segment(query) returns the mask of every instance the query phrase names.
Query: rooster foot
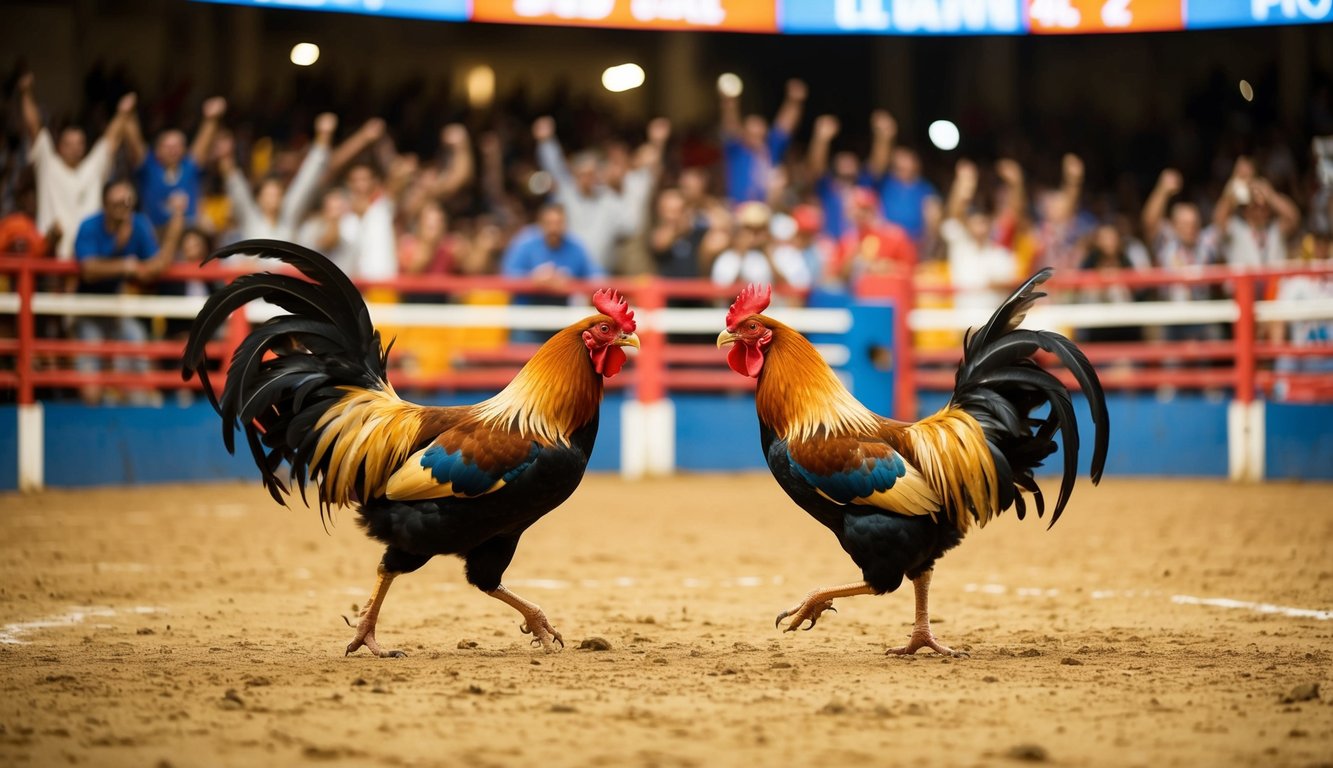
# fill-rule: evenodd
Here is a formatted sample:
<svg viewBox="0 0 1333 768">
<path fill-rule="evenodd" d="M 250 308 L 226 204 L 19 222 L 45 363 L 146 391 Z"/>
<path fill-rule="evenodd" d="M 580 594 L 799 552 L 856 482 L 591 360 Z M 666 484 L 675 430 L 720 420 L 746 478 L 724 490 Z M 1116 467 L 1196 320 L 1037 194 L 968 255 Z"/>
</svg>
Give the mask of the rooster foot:
<svg viewBox="0 0 1333 768">
<path fill-rule="evenodd" d="M 407 656 L 405 652 L 395 649 L 386 650 L 381 648 L 376 639 L 374 626 L 362 624 L 355 625 L 344 615 L 343 620 L 350 626 L 356 626 L 357 632 L 353 639 L 346 647 L 345 656 L 352 654 L 364 646 L 373 654 L 381 658 L 403 658 Z"/>
<path fill-rule="evenodd" d="M 831 600 L 820 599 L 812 592 L 801 604 L 780 613 L 775 620 L 775 628 L 779 627 L 784 619 L 791 617 L 793 619 L 783 631 L 790 632 L 800 628 L 805 621 L 809 620 L 809 626 L 804 627 L 805 632 L 813 629 L 821 615 L 826 611 L 838 612 Z"/>
<path fill-rule="evenodd" d="M 912 655 L 921 648 L 929 648 L 944 656 L 955 658 L 970 658 L 968 653 L 961 651 L 956 651 L 939 643 L 929 628 L 915 629 L 911 635 L 907 645 L 886 650 L 886 655 Z"/>
<path fill-rule="evenodd" d="M 561 633 L 552 626 L 542 610 L 538 608 L 531 614 L 525 614 L 525 622 L 518 627 L 523 634 L 530 634 L 534 636 L 530 643 L 535 647 L 539 645 L 548 652 L 554 652 L 565 647 Z M 558 650 L 556 644 L 560 645 Z"/>
</svg>

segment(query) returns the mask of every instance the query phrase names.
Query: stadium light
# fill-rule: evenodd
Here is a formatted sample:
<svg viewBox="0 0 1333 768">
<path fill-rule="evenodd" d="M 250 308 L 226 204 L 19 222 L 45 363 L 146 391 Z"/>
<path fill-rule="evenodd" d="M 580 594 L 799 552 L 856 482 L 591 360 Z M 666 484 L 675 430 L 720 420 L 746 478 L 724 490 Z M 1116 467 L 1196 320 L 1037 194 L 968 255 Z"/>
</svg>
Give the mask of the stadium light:
<svg viewBox="0 0 1333 768">
<path fill-rule="evenodd" d="M 1240 93 L 1247 102 L 1252 101 L 1254 96 L 1253 89 L 1248 80 L 1242 79 L 1239 84 Z"/>
<path fill-rule="evenodd" d="M 928 126 L 928 135 L 931 142 L 936 148 L 945 151 L 955 150 L 960 143 L 960 131 L 954 123 L 946 120 L 936 120 Z"/>
<path fill-rule="evenodd" d="M 290 59 L 293 64 L 304 67 L 313 65 L 318 59 L 320 55 L 320 49 L 318 45 L 306 42 L 302 42 L 293 46 L 290 53 Z"/>
<path fill-rule="evenodd" d="M 493 101 L 495 92 L 495 71 L 487 65 L 478 65 L 469 70 L 466 76 L 465 85 L 469 105 L 473 108 L 484 108 L 490 106 Z"/>
<path fill-rule="evenodd" d="M 743 90 L 743 83 L 740 77 L 733 73 L 725 73 L 719 76 L 717 83 L 719 91 L 722 95 L 731 98 L 739 97 Z"/>
<path fill-rule="evenodd" d="M 615 93 L 631 90 L 642 85 L 645 80 L 645 71 L 638 65 L 631 62 L 607 68 L 602 75 L 602 85 L 609 91 Z"/>
</svg>

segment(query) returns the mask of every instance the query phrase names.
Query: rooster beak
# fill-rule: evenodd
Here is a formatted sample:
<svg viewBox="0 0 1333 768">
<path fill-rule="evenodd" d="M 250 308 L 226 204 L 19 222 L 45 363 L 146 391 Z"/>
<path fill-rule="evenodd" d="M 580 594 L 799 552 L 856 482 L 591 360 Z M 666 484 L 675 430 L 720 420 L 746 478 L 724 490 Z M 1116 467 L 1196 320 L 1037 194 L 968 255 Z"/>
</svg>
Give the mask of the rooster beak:
<svg viewBox="0 0 1333 768">
<path fill-rule="evenodd" d="M 622 334 L 614 343 L 615 346 L 630 346 L 636 349 L 640 349 L 640 341 L 636 334 L 632 333 Z"/>
<path fill-rule="evenodd" d="M 730 331 L 724 330 L 719 335 L 717 339 L 717 347 L 721 348 L 734 343 L 740 338 L 737 334 L 731 333 Z"/>
</svg>

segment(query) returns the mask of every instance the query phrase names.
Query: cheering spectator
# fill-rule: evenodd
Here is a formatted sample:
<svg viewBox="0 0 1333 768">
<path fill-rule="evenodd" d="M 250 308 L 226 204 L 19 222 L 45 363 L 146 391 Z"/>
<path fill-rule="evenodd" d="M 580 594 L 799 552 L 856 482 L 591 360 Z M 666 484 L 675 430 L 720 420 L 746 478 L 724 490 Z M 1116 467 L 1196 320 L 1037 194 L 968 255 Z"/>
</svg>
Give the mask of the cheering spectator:
<svg viewBox="0 0 1333 768">
<path fill-rule="evenodd" d="M 1018 280 L 1014 254 L 993 238 L 992 218 L 977 202 L 979 179 L 978 167 L 968 159 L 957 162 L 954 182 L 951 188 L 940 233 L 946 247 L 950 281 L 955 290 L 954 305 L 959 308 L 990 310 L 1004 299 L 1002 291 Z"/>
<path fill-rule="evenodd" d="M 37 198 L 36 215 L 37 227 L 51 243 L 58 259 L 70 260 L 74 252 L 74 235 L 83 220 L 100 210 L 102 187 L 112 172 L 116 151 L 124 136 L 136 103 L 135 93 L 125 94 L 118 102 L 116 114 L 103 134 L 88 152 L 85 132 L 77 126 L 69 126 L 60 131 L 58 141 L 53 141 L 51 133 L 43 124 L 34 93 L 35 75 L 26 72 L 18 82 L 24 128 L 32 143 L 29 159 L 34 168 Z"/>
<path fill-rule="evenodd" d="M 791 213 L 793 232 L 789 241 L 779 245 L 774 261 L 781 263 L 794 256 L 804 264 L 812 285 L 820 284 L 832 288 L 840 287 L 844 282 L 841 275 L 835 274 L 837 243 L 825 234 L 822 213 L 816 205 L 797 205 Z M 790 256 L 784 251 L 791 251 Z"/>
<path fill-rule="evenodd" d="M 607 181 L 607 169 L 594 153 L 586 151 L 577 155 L 567 165 L 563 150 L 555 136 L 555 123 L 551 117 L 542 117 L 533 123 L 533 135 L 537 142 L 537 155 L 540 167 L 553 177 L 555 184 L 555 199 L 567 212 L 571 233 L 582 242 L 600 269 L 605 272 L 611 270 L 616 240 L 642 231 L 649 197 L 656 178 L 662 152 L 670 133 L 670 121 L 660 118 L 649 123 L 645 148 L 632 169 L 617 173 L 622 188 L 620 192 Z"/>
<path fill-rule="evenodd" d="M 385 190 L 383 180 L 374 166 L 368 163 L 355 163 L 348 171 L 346 180 L 347 208 L 341 217 L 339 225 L 339 246 L 349 274 L 355 278 L 374 280 L 390 279 L 397 275 L 398 262 L 395 247 L 393 196 Z"/>
<path fill-rule="evenodd" d="M 37 199 L 34 174 L 31 169 L 26 169 L 21 175 L 15 191 L 15 209 L 0 219 L 0 255 L 43 258 L 49 255 L 49 241 L 38 226 L 36 221 Z M 13 290 L 7 274 L 0 277 L 0 290 L 7 291 Z"/>
<path fill-rule="evenodd" d="M 1051 266 L 1058 272 L 1075 269 L 1083 263 L 1086 239 L 1090 233 L 1090 225 L 1080 214 L 1079 204 L 1084 178 L 1084 165 L 1081 158 L 1073 154 L 1065 154 L 1062 159 L 1062 180 L 1058 189 L 1045 192 L 1039 197 L 1037 234 L 1039 254 L 1037 267 Z"/>
<path fill-rule="evenodd" d="M 738 207 L 736 217 L 738 227 L 730 248 L 718 256 L 711 269 L 711 280 L 718 285 L 734 285 L 750 283 L 788 285 L 799 288 L 809 288 L 811 277 L 801 256 L 791 249 L 780 254 L 775 250 L 769 230 L 771 214 L 767 205 L 757 202 L 747 202 Z"/>
<path fill-rule="evenodd" d="M 332 137 L 337 125 L 337 116 L 326 112 L 316 118 L 314 140 L 289 186 L 285 186 L 278 176 L 270 176 L 261 181 L 256 194 L 252 194 L 250 185 L 235 161 L 232 138 L 220 137 L 217 142 L 218 170 L 224 181 L 231 204 L 232 216 L 239 239 L 259 239 L 296 240 L 300 222 L 315 201 L 321 179 L 329 172 L 337 172 L 338 168 L 372 143 L 383 133 L 383 121 L 371 120 L 336 149 L 332 149 Z M 276 268 L 282 262 L 275 260 L 260 260 L 249 265 L 256 269 Z"/>
<path fill-rule="evenodd" d="M 822 208 L 824 232 L 836 240 L 842 238 L 847 226 L 853 193 L 858 183 L 858 161 L 856 155 L 848 151 L 840 151 L 832 156 L 832 168 L 829 167 L 830 144 L 840 130 L 839 119 L 832 115 L 821 115 L 815 121 L 807 158 L 807 164 L 810 175 L 816 180 L 814 190 Z"/>
<path fill-rule="evenodd" d="M 766 200 L 771 190 L 771 174 L 781 161 L 800 118 L 807 95 L 807 87 L 803 81 L 794 79 L 787 82 L 785 99 L 773 121 L 771 130 L 763 117 L 753 114 L 741 118 L 738 96 L 720 90 L 722 145 L 726 176 L 727 196 L 731 203 Z"/>
<path fill-rule="evenodd" d="M 917 259 L 916 247 L 904 228 L 882 218 L 880 200 L 870 188 L 860 187 L 853 191 L 851 222 L 840 243 L 840 277 L 854 284 L 862 275 L 891 274 L 908 277 L 912 275 Z"/>
<path fill-rule="evenodd" d="M 1192 203 L 1180 199 L 1170 205 L 1169 216 L 1165 216 L 1168 201 L 1183 190 L 1183 178 L 1177 169 L 1166 169 L 1161 174 L 1142 211 L 1142 222 L 1144 233 L 1150 243 L 1156 267 L 1184 272 L 1221 263 L 1214 229 L 1204 230 L 1198 208 Z M 1163 298 L 1174 301 L 1208 298 L 1207 288 L 1175 285 L 1165 288 Z"/>
<path fill-rule="evenodd" d="M 921 176 L 920 160 L 914 150 L 895 144 L 898 128 L 897 122 L 889 112 L 877 109 L 872 115 L 872 147 L 867 164 L 868 177 L 866 181 L 877 186 L 885 219 L 904 228 L 914 241 L 922 246 L 930 240 L 939 222 L 940 210 L 939 195 L 933 186 Z"/>
<path fill-rule="evenodd" d="M 1096 271 L 1111 276 L 1146 266 L 1136 262 L 1119 228 L 1112 223 L 1103 223 L 1097 227 L 1080 268 L 1086 271 Z M 1142 328 L 1135 326 L 1113 326 L 1082 329 L 1079 334 L 1079 341 L 1100 342 L 1129 342 L 1142 340 Z M 1080 298 L 1087 303 L 1118 303 L 1125 304 L 1144 298 L 1143 292 L 1137 292 L 1122 285 L 1109 285 L 1100 289 L 1085 289 Z"/>
<path fill-rule="evenodd" d="M 687 204 L 683 193 L 676 189 L 666 189 L 660 193 L 657 200 L 655 220 L 649 234 L 649 249 L 659 276 L 678 278 L 699 278 L 705 275 L 714 258 L 726 248 L 730 236 L 725 226 L 720 226 L 717 218 L 702 210 L 692 210 Z"/>
<path fill-rule="evenodd" d="M 475 171 L 469 134 L 465 126 L 456 123 L 444 126 L 440 132 L 440 160 L 425 167 L 411 171 L 406 179 L 400 181 L 396 211 L 402 222 L 415 222 L 423 208 L 434 202 L 444 204 L 472 182 Z M 407 156 L 407 164 L 400 163 L 399 168 L 415 169 L 415 156 Z"/>
<path fill-rule="evenodd" d="M 125 139 L 132 163 L 136 170 L 136 180 L 142 199 L 143 211 L 153 226 L 161 228 L 171 220 L 173 213 L 170 199 L 177 192 L 185 193 L 187 203 L 185 214 L 187 224 L 196 221 L 202 169 L 209 157 L 220 120 L 228 107 L 224 98 L 216 96 L 204 101 L 201 110 L 202 120 L 187 153 L 185 133 L 174 129 L 161 132 L 154 143 L 153 152 L 149 154 L 136 116 L 126 123 Z"/>
<path fill-rule="evenodd" d="M 405 275 L 439 275 L 455 273 L 455 254 L 457 250 L 454 237 L 449 233 L 447 215 L 439 203 L 432 200 L 422 206 L 411 231 L 401 235 L 398 242 L 399 272 Z"/>
<path fill-rule="evenodd" d="M 1280 264 L 1287 259 L 1287 242 L 1299 227 L 1301 215 L 1295 203 L 1275 190 L 1266 180 L 1255 175 L 1253 163 L 1245 156 L 1237 160 L 1231 177 L 1226 184 L 1213 212 L 1213 225 L 1220 239 L 1224 262 L 1234 268 L 1258 268 Z"/>
<path fill-rule="evenodd" d="M 128 180 L 115 180 L 106 185 L 103 197 L 103 210 L 85 220 L 78 229 L 75 245 L 75 257 L 78 262 L 80 279 L 78 292 L 85 294 L 116 294 L 125 292 L 130 285 L 151 283 L 174 260 L 189 203 L 183 192 L 173 195 L 167 203 L 171 212 L 160 247 L 148 217 L 135 212 L 136 192 Z M 75 322 L 75 336 L 84 343 L 114 340 L 142 343 L 148 339 L 144 323 L 133 317 L 101 317 L 79 316 Z M 115 369 L 146 372 L 149 366 L 145 359 L 117 357 Z M 95 373 L 101 369 L 99 358 L 93 355 L 81 355 L 76 360 L 76 368 L 83 373 Z M 84 403 L 95 404 L 103 398 L 100 386 L 90 383 L 80 388 Z M 133 404 L 153 403 L 154 392 L 134 390 L 130 398 Z"/>
<path fill-rule="evenodd" d="M 501 274 L 508 277 L 524 277 L 555 287 L 562 286 L 569 281 L 602 277 L 605 273 L 579 241 L 569 235 L 566 212 L 559 203 L 547 203 L 539 210 L 536 228 L 517 235 L 501 262 Z"/>
</svg>

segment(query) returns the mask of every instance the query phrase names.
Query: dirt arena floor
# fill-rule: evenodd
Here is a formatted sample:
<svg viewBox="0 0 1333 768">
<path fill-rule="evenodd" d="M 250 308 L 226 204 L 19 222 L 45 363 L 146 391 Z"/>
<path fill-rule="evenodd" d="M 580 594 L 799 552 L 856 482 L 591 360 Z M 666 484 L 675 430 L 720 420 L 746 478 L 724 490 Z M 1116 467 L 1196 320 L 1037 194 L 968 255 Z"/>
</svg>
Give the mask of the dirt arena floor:
<svg viewBox="0 0 1333 768">
<path fill-rule="evenodd" d="M 257 485 L 174 486 L 0 497 L 0 766 L 432 765 L 523 766 L 1003 765 L 1037 761 L 1060 766 L 1333 766 L 1333 485 L 1109 480 L 1099 489 L 1081 483 L 1070 510 L 1055 529 L 1008 515 L 966 541 L 938 567 L 932 595 L 937 635 L 971 658 L 885 657 L 884 648 L 903 642 L 912 618 L 911 592 L 847 599 L 812 632 L 778 633 L 772 619 L 811 588 L 859 578 L 830 535 L 790 504 L 768 477 L 755 474 L 630 483 L 591 476 L 571 500 L 527 533 L 506 582 L 544 606 L 570 647 L 553 655 L 529 648 L 512 610 L 465 585 L 459 560 L 442 558 L 395 584 L 380 620 L 380 641 L 410 654 L 401 660 L 342 655 L 351 633 L 341 618 L 367 597 L 379 551 L 343 512 L 329 536 L 313 511 L 277 508 Z M 610 650 L 579 650 L 589 638 L 603 638 Z"/>
</svg>

